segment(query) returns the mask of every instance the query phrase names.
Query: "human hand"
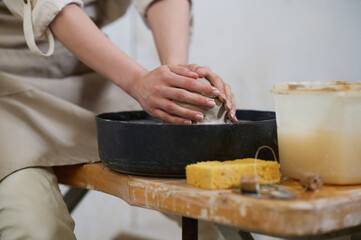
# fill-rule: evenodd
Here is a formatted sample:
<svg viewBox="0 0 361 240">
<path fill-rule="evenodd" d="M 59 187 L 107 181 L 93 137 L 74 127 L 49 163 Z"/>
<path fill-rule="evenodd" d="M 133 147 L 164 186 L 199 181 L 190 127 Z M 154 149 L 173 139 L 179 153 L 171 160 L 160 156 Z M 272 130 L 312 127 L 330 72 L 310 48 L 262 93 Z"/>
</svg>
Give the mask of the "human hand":
<svg viewBox="0 0 361 240">
<path fill-rule="evenodd" d="M 224 102 L 224 105 L 228 113 L 228 118 L 234 123 L 238 122 L 238 121 L 235 114 L 236 110 L 236 105 L 234 97 L 234 95 L 231 90 L 229 84 L 226 83 L 216 74 L 208 67 L 206 66 L 200 66 L 196 64 L 190 64 L 186 65 L 179 65 L 187 68 L 191 71 L 196 73 L 200 77 L 204 77 L 215 87 L 220 91 L 220 93 L 218 97 L 220 100 Z"/>
<path fill-rule="evenodd" d="M 201 112 L 189 109 L 181 106 L 174 102 L 174 101 L 186 103 L 205 108 L 213 108 L 215 105 L 215 100 L 196 93 L 202 93 L 209 96 L 219 97 L 220 91 L 216 88 L 207 84 L 194 80 L 201 76 L 198 74 L 186 67 L 178 65 L 163 65 L 151 71 L 142 72 L 135 78 L 133 83 L 129 92 L 140 104 L 144 110 L 154 117 L 158 118 L 166 122 L 182 124 L 190 124 L 194 121 L 202 121 L 204 116 Z"/>
</svg>

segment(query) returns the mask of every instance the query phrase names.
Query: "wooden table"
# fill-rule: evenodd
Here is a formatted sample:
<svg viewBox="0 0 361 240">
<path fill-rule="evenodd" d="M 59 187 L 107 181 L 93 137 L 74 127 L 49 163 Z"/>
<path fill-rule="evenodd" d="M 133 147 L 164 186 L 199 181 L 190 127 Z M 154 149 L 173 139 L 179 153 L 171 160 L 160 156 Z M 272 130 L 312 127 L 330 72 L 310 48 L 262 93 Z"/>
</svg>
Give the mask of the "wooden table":
<svg viewBox="0 0 361 240">
<path fill-rule="evenodd" d="M 293 180 L 286 180 L 281 184 L 284 189 L 296 194 L 299 198 L 291 200 L 262 199 L 235 194 L 232 190 L 204 190 L 187 184 L 185 179 L 140 177 L 122 174 L 112 171 L 101 163 L 56 167 L 54 169 L 60 183 L 83 189 L 96 190 L 116 196 L 126 201 L 129 205 L 142 207 L 184 216 L 185 220 L 194 219 L 200 219 L 226 225 L 238 227 L 244 231 L 261 233 L 262 234 L 281 237 L 294 238 L 312 236 L 325 236 L 330 235 L 335 236 L 361 231 L 361 185 L 347 186 L 324 186 L 319 192 L 304 192 L 299 183 Z M 190 223 L 186 220 L 185 224 Z"/>
</svg>

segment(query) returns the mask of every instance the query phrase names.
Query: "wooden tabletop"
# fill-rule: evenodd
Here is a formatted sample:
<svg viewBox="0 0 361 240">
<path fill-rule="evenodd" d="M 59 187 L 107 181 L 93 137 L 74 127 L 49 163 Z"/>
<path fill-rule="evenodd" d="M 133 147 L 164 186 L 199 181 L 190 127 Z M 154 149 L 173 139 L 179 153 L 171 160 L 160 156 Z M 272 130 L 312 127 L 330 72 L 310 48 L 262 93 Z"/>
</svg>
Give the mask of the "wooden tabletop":
<svg viewBox="0 0 361 240">
<path fill-rule="evenodd" d="M 282 183 L 282 188 L 297 195 L 298 198 L 291 200 L 263 199 L 245 196 L 235 193 L 231 190 L 205 190 L 187 184 L 185 179 L 140 177 L 122 174 L 112 171 L 101 163 L 56 167 L 54 171 L 58 177 L 60 183 L 76 187 L 104 192 L 120 198 L 132 205 L 180 215 L 239 227 L 247 231 L 282 237 L 299 236 L 310 236 L 323 234 L 348 228 L 356 227 L 361 225 L 361 185 L 347 186 L 324 186 L 319 192 L 305 192 L 297 181 L 287 180 Z"/>
</svg>

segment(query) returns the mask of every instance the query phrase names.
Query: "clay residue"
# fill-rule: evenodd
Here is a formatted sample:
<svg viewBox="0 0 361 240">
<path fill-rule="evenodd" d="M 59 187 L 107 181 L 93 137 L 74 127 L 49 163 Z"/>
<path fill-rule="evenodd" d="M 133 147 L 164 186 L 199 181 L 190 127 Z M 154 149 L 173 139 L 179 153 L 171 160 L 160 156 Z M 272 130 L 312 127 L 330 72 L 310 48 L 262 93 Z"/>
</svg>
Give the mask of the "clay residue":
<svg viewBox="0 0 361 240">
<path fill-rule="evenodd" d="M 196 106 L 186 103 L 181 103 L 176 101 L 176 103 L 186 108 L 200 112 L 203 114 L 204 118 L 202 121 L 196 122 L 191 123 L 194 124 L 226 124 L 227 122 L 226 113 L 227 115 L 227 110 L 226 110 L 223 102 L 222 102 L 217 98 L 212 96 L 208 96 L 203 94 L 200 94 L 208 97 L 214 99 L 215 103 L 214 107 L 210 109 Z M 207 84 L 212 85 L 207 79 L 203 78 L 198 78 L 197 80 Z"/>
<path fill-rule="evenodd" d="M 288 84 L 288 89 L 291 90 L 295 90 L 300 88 L 304 88 L 305 86 L 301 84 L 290 84 L 289 86 Z"/>
<path fill-rule="evenodd" d="M 271 92 L 277 94 L 288 94 L 297 92 L 304 93 L 334 93 L 338 92 L 343 93 L 357 93 L 357 94 L 361 93 L 361 82 L 334 81 L 332 82 L 297 82 L 281 83 L 275 84 Z"/>
</svg>

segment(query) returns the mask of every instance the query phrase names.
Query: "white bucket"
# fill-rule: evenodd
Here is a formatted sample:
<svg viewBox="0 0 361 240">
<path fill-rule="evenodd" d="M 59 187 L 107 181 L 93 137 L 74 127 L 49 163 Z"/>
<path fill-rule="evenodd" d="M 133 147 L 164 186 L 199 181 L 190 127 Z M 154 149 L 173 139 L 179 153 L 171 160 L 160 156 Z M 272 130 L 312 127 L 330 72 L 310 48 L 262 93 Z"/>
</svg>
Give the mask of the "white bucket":
<svg viewBox="0 0 361 240">
<path fill-rule="evenodd" d="M 332 184 L 357 184 L 361 183 L 361 82 L 338 82 L 301 82 L 279 83 L 275 85 L 272 91 L 275 99 L 278 138 L 281 172 L 287 176 L 298 179 L 305 173 L 318 173 L 323 179 L 325 183 Z"/>
</svg>

